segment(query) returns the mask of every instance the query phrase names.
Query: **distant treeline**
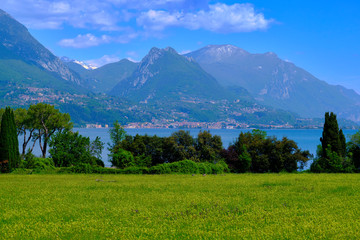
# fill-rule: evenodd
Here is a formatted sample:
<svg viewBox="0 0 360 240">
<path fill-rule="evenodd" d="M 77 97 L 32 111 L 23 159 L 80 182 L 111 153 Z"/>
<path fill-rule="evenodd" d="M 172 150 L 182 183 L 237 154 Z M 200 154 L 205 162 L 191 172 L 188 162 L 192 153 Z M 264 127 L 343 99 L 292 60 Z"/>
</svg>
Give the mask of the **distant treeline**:
<svg viewBox="0 0 360 240">
<path fill-rule="evenodd" d="M 93 142 L 87 137 L 82 136 L 77 132 L 73 132 L 69 114 L 61 113 L 51 105 L 41 103 L 33 106 L 28 109 L 6 110 L 0 109 L 1 122 L 0 137 L 0 167 L 2 172 L 49 172 L 116 173 L 150 174 L 173 173 L 200 173 L 204 174 L 230 172 L 240 173 L 295 172 L 303 170 L 309 160 L 314 160 L 310 168 L 310 172 L 360 172 L 360 132 L 353 135 L 347 144 L 342 129 L 339 129 L 335 114 L 326 112 L 323 134 L 315 159 L 307 150 L 301 150 L 294 141 L 285 137 L 280 140 L 272 136 L 267 136 L 265 132 L 257 129 L 246 133 L 241 132 L 238 137 L 227 149 L 223 148 L 221 137 L 217 135 L 213 135 L 208 131 L 200 131 L 196 138 L 192 137 L 189 131 L 180 130 L 172 133 L 169 137 L 163 137 L 144 135 L 129 136 L 117 121 L 109 131 L 111 142 L 108 147 L 110 160 L 114 168 L 105 168 L 101 156 L 104 145 L 98 136 Z M 37 140 L 43 153 L 43 157 L 36 157 L 31 153 Z M 19 154 L 17 139 L 18 135 L 23 135 L 23 144 L 22 154 Z M 24 152 L 30 140 L 34 141 L 33 145 Z M 45 158 L 48 146 L 50 158 Z"/>
</svg>

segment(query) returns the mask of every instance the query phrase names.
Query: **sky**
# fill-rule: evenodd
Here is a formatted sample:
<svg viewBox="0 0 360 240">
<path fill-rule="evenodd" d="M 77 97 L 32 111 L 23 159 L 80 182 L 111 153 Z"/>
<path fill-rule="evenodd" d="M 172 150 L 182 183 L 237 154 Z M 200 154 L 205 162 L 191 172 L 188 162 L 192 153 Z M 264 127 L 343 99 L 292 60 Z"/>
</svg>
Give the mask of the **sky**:
<svg viewBox="0 0 360 240">
<path fill-rule="evenodd" d="M 180 53 L 185 53 L 196 50 L 211 44 L 231 44 L 253 53 L 275 52 L 281 59 L 292 62 L 320 79 L 332 84 L 338 84 L 355 90 L 360 94 L 360 1 L 354 0 L 333 1 L 329 0 L 251 0 L 247 1 L 173 0 L 52 0 L 0 0 L 0 9 L 4 10 L 27 27 L 32 35 L 57 56 L 64 56 L 98 66 L 126 58 L 139 62 L 152 47 L 164 48 L 170 45 Z"/>
</svg>

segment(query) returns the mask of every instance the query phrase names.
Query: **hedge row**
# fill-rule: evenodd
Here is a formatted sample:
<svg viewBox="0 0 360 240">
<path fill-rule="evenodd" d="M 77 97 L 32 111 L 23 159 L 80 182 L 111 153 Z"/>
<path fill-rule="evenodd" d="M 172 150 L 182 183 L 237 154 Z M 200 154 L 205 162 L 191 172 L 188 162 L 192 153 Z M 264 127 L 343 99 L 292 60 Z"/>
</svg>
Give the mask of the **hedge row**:
<svg viewBox="0 0 360 240">
<path fill-rule="evenodd" d="M 66 167 L 56 168 L 52 170 L 36 171 L 29 169 L 17 169 L 12 173 L 20 174 L 43 173 L 83 173 L 90 174 L 88 173 L 109 174 L 219 174 L 229 172 L 229 169 L 226 163 L 222 161 L 217 163 L 202 162 L 200 163 L 189 160 L 184 160 L 176 162 L 160 164 L 149 168 L 145 167 L 130 167 L 122 169 L 109 168 L 105 168 L 82 163 L 78 165 L 70 167 Z"/>
</svg>

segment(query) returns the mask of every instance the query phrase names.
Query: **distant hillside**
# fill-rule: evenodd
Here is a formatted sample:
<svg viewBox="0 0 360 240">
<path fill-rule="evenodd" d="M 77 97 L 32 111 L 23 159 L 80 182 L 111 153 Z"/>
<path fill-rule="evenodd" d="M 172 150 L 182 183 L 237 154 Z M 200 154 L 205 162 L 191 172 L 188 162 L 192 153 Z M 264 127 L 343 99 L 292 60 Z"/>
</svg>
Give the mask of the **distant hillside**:
<svg viewBox="0 0 360 240">
<path fill-rule="evenodd" d="M 73 83 L 75 85 L 80 85 L 80 79 L 74 76 L 72 72 L 55 56 L 35 39 L 31 35 L 25 27 L 14 19 L 4 11 L 0 10 L 0 58 L 3 68 L 0 74 L 0 78 L 9 82 L 18 82 L 31 79 L 35 84 L 42 85 L 53 82 L 52 86 L 59 85 L 60 88 L 66 85 L 65 82 Z M 17 70 L 15 74 L 13 70 Z M 41 83 L 45 80 L 45 83 Z"/>
<path fill-rule="evenodd" d="M 149 52 L 142 60 L 131 76 L 124 80 L 114 87 L 110 94 L 116 96 L 120 96 L 134 102 L 136 108 L 140 107 L 146 111 L 152 111 L 154 119 L 161 120 L 164 113 L 171 115 L 167 119 L 186 121 L 198 121 L 202 122 L 217 121 L 230 121 L 277 124 L 295 123 L 297 115 L 289 112 L 276 110 L 276 109 L 262 106 L 257 103 L 244 88 L 236 87 L 229 89 L 221 86 L 216 79 L 207 73 L 195 62 L 191 59 L 180 55 L 173 49 L 169 47 L 164 49 L 152 48 Z"/>
<path fill-rule="evenodd" d="M 277 55 L 271 52 L 263 54 L 251 54 L 237 47 L 230 45 L 211 45 L 185 55 L 192 58 L 199 63 L 202 68 L 217 79 L 222 86 L 241 86 L 248 90 L 256 100 L 267 105 L 295 112 L 304 117 L 323 117 L 324 112 L 329 111 L 336 112 L 340 117 L 349 119 L 355 121 L 360 121 L 360 96 L 353 91 L 340 86 L 331 85 L 318 79 L 306 71 L 289 62 L 284 61 L 277 57 Z"/>
<path fill-rule="evenodd" d="M 196 63 L 183 56 L 179 55 L 174 49 L 170 48 L 162 49 L 152 48 L 148 54 L 143 59 L 132 75 L 114 87 L 110 94 L 125 97 L 135 101 L 148 101 L 162 99 L 212 99 L 216 100 L 229 98 L 228 94 L 223 87 L 219 85 L 217 81 L 212 76 L 207 73 Z"/>
<path fill-rule="evenodd" d="M 108 64 L 98 68 L 92 70 L 90 69 L 86 69 L 79 64 L 73 61 L 69 61 L 65 62 L 68 67 L 78 74 L 83 81 L 84 85 L 90 90 L 96 93 L 106 93 L 113 89 L 117 84 L 132 74 L 138 65 L 138 64 L 130 61 L 126 59 L 124 59 L 118 62 Z"/>
</svg>

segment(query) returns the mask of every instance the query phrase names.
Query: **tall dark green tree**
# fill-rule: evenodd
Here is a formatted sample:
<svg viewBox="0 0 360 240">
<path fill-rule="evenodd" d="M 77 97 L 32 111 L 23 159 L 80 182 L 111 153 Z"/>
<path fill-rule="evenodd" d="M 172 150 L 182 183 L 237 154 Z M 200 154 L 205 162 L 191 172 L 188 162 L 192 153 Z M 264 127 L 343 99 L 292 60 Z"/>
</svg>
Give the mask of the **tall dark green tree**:
<svg viewBox="0 0 360 240">
<path fill-rule="evenodd" d="M 325 121 L 323 131 L 321 139 L 320 137 L 321 144 L 320 148 L 317 154 L 318 156 L 314 161 L 311 167 L 311 171 L 318 172 L 348 172 L 351 168 L 348 163 L 348 159 L 346 155 L 346 140 L 342 130 L 339 130 L 338 122 L 334 113 L 325 112 Z"/>
<path fill-rule="evenodd" d="M 358 131 L 358 132 L 352 135 L 348 144 L 349 154 L 356 171 L 356 172 L 360 172 L 360 131 Z"/>
<path fill-rule="evenodd" d="M 9 172 L 18 166 L 20 162 L 19 145 L 17 135 L 17 130 L 15 122 L 14 116 L 13 112 L 8 106 L 2 116 L 0 134 L 0 166 L 2 172 Z"/>
<path fill-rule="evenodd" d="M 340 152 L 341 156 L 345 157 L 346 155 L 347 150 L 346 147 L 346 139 L 344 134 L 341 128 L 339 132 L 340 146 L 341 147 Z"/>
<path fill-rule="evenodd" d="M 325 121 L 322 136 L 320 139 L 322 147 L 322 151 L 323 157 L 327 158 L 327 150 L 329 147 L 332 152 L 336 152 L 339 156 L 344 156 L 346 147 L 346 144 L 344 135 L 340 129 L 339 131 L 338 123 L 336 117 L 336 116 L 332 111 L 329 115 L 329 112 L 325 112 Z"/>
</svg>

